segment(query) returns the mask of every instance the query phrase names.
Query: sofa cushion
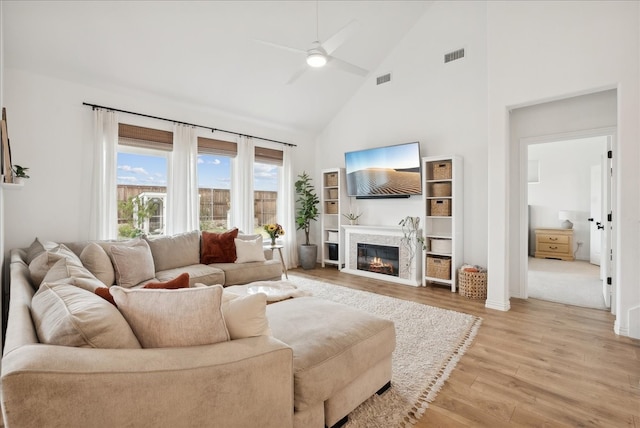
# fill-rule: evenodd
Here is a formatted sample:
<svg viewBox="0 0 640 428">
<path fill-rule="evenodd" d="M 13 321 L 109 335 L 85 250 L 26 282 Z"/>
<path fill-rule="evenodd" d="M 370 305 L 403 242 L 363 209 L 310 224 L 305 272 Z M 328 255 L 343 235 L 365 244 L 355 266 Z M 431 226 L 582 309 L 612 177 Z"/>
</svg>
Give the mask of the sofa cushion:
<svg viewBox="0 0 640 428">
<path fill-rule="evenodd" d="M 395 330 L 393 322 L 341 304 L 314 297 L 301 297 L 268 305 L 266 311 L 273 336 L 292 347 L 294 354 L 294 397 L 296 409 L 304 409 L 316 403 L 325 401 L 384 358 L 389 356 L 395 348 Z"/>
<path fill-rule="evenodd" d="M 143 347 L 151 348 L 194 346 L 211 344 L 229 340 L 229 335 L 221 312 L 222 285 L 216 285 L 208 287 L 186 288 L 173 290 L 159 289 L 128 289 L 116 286 L 111 287 L 110 291 L 119 309 L 131 327 Z"/>
<path fill-rule="evenodd" d="M 44 282 L 32 299 L 31 311 L 38 337 L 41 343 L 65 346 L 100 348 L 140 348 L 140 344 L 120 312 L 111 304 L 102 298 L 88 291 L 68 283 L 62 283 L 52 284 Z"/>
<path fill-rule="evenodd" d="M 263 241 L 262 236 L 260 236 L 253 240 L 245 240 L 236 238 L 234 241 L 236 249 L 236 257 L 235 263 L 243 263 L 265 261 L 266 259 L 264 254 Z"/>
<path fill-rule="evenodd" d="M 185 272 L 175 278 L 164 282 L 150 282 L 146 284 L 143 288 L 150 289 L 170 289 L 189 288 L 189 274 Z"/>
<path fill-rule="evenodd" d="M 191 232 L 169 236 L 153 238 L 143 237 L 148 243 L 152 254 L 156 271 L 161 271 L 191 265 L 200 263 L 200 231 Z"/>
<path fill-rule="evenodd" d="M 200 264 L 197 264 L 188 266 L 156 272 L 156 277 L 158 281 L 168 281 L 177 277 L 183 273 L 189 273 L 189 285 L 193 286 L 197 283 L 202 283 L 208 285 L 221 284 L 225 284 L 225 272 L 217 267 Z"/>
<path fill-rule="evenodd" d="M 101 246 L 94 242 L 88 244 L 82 251 L 80 254 L 80 259 L 83 265 L 97 278 L 106 286 L 109 287 L 115 283 L 115 274 L 112 262 L 109 256 Z"/>
<path fill-rule="evenodd" d="M 238 339 L 266 335 L 272 335 L 266 315 L 266 308 L 267 296 L 263 293 L 242 296 L 231 293 L 224 289 L 222 299 L 222 311 L 229 334 L 231 339 Z"/>
<path fill-rule="evenodd" d="M 76 265 L 83 266 L 78 256 L 64 245 L 60 244 L 54 248 L 40 253 L 39 255 L 35 257 L 29 265 L 29 269 L 34 287 L 38 287 L 43 281 L 48 272 L 55 264 L 55 263 L 64 258 L 68 258 L 78 263 Z"/>
<path fill-rule="evenodd" d="M 232 263 L 219 263 L 214 265 L 223 270 L 225 279 L 224 286 L 240 284 L 245 284 L 256 281 L 273 280 L 280 280 L 282 276 L 282 267 L 279 260 L 269 260 L 262 262 L 252 262 L 240 264 Z"/>
<path fill-rule="evenodd" d="M 133 287 L 147 280 L 155 278 L 155 270 L 153 258 L 148 243 L 144 240 L 140 239 L 123 245 L 112 245 L 110 248 L 110 254 L 115 270 L 116 282 L 119 286 L 129 288 Z"/>
<path fill-rule="evenodd" d="M 200 263 L 204 264 L 219 263 L 232 263 L 236 260 L 235 239 L 238 235 L 238 229 L 235 228 L 231 230 L 223 233 L 214 233 L 203 231 L 202 234 L 202 247 L 200 259 Z"/>
</svg>

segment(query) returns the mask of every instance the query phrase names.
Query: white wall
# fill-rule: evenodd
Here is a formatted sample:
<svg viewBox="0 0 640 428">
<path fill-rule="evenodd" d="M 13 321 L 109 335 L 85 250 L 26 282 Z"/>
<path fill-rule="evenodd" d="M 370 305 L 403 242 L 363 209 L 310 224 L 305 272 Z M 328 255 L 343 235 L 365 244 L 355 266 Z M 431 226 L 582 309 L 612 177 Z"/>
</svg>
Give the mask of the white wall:
<svg viewBox="0 0 640 428">
<path fill-rule="evenodd" d="M 639 69 L 640 17 L 639 2 L 550 2 L 521 1 L 517 2 L 489 2 L 487 12 L 488 80 L 489 102 L 488 108 L 489 174 L 489 286 L 487 307 L 508 310 L 510 271 L 518 271 L 518 250 L 508 238 L 519 214 L 510 209 L 510 183 L 518 183 L 519 169 L 509 162 L 511 153 L 508 111 L 513 108 L 613 88 L 617 88 L 617 103 L 618 149 L 616 178 L 620 184 L 620 193 L 614 214 L 618 220 L 615 275 L 618 291 L 615 307 L 617 314 L 615 331 L 626 336 L 633 332 L 640 337 L 640 292 L 638 285 L 640 251 L 639 228 L 640 211 L 638 192 L 640 153 L 638 149 L 640 106 Z"/>
<path fill-rule="evenodd" d="M 486 29 L 485 4 L 481 2 L 435 2 L 380 67 L 372 72 L 359 91 L 325 129 L 318 139 L 316 176 L 322 168 L 344 167 L 344 152 L 365 148 L 416 141 L 421 141 L 421 156 L 462 155 L 464 167 L 464 261 L 486 266 L 487 177 L 486 104 L 486 47 L 483 39 Z M 357 206 L 364 213 L 359 224 L 378 225 L 395 225 L 407 215 L 419 216 L 423 215 L 421 198 L 413 196 L 409 199 L 369 200 L 357 200 Z M 442 63 L 444 54 L 462 47 L 467 51 L 464 59 L 446 64 Z M 376 76 L 392 72 L 392 82 L 378 86 L 375 83 Z"/>
<path fill-rule="evenodd" d="M 593 138 L 563 141 L 528 145 L 528 159 L 539 161 L 539 183 L 528 183 L 528 203 L 530 208 L 529 229 L 529 254 L 533 255 L 535 244 L 534 232 L 536 228 L 559 228 L 562 221 L 558 217 L 559 211 L 568 211 L 573 215 L 574 251 L 576 259 L 589 261 L 590 251 L 590 230 L 596 225 L 587 221 L 590 216 L 591 188 L 591 165 L 601 165 L 601 159 L 606 153 L 606 137 L 597 137 Z"/>
<path fill-rule="evenodd" d="M 5 102 L 10 115 L 13 162 L 28 166 L 31 177 L 20 191 L 5 192 L 5 220 L 7 227 L 4 241 L 6 249 L 28 246 L 35 237 L 56 241 L 72 241 L 88 238 L 88 229 L 91 177 L 93 130 L 92 108 L 81 105 L 86 102 L 235 131 L 296 144 L 295 155 L 296 171 L 313 168 L 313 160 L 304 155 L 314 143 L 310 136 L 287 130 L 271 128 L 239 118 L 227 117 L 199 106 L 178 104 L 170 100 L 116 88 L 94 88 L 13 69 L 5 69 Z M 127 121 L 149 126 L 150 120 L 128 115 Z M 154 121 L 158 127 L 171 126 L 169 122 Z M 233 139 L 228 134 L 221 134 L 220 138 Z"/>
</svg>

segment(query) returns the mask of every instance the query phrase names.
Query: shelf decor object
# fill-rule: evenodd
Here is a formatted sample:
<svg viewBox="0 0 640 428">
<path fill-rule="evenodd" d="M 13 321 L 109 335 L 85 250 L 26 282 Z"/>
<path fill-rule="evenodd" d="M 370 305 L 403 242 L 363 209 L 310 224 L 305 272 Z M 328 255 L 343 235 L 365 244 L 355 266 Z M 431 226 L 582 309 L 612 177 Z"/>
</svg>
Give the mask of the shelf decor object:
<svg viewBox="0 0 640 428">
<path fill-rule="evenodd" d="M 422 158 L 423 184 L 423 212 L 424 216 L 423 237 L 424 247 L 422 268 L 423 266 L 422 285 L 432 283 L 450 286 L 452 292 L 456 292 L 457 284 L 457 273 L 463 259 L 463 235 L 462 231 L 463 223 L 463 181 L 462 158 L 457 156 L 440 156 Z"/>
</svg>

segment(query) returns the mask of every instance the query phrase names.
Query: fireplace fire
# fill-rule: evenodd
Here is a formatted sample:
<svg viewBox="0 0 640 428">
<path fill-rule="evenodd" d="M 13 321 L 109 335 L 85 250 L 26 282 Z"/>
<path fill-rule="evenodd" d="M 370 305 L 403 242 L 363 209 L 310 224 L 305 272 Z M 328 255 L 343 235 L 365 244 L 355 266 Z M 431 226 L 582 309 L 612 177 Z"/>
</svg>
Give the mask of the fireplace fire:
<svg viewBox="0 0 640 428">
<path fill-rule="evenodd" d="M 367 271 L 374 273 L 383 274 L 393 276 L 399 276 L 399 248 L 397 247 L 369 244 L 357 243 L 357 250 L 358 254 L 357 263 L 357 269 Z"/>
</svg>

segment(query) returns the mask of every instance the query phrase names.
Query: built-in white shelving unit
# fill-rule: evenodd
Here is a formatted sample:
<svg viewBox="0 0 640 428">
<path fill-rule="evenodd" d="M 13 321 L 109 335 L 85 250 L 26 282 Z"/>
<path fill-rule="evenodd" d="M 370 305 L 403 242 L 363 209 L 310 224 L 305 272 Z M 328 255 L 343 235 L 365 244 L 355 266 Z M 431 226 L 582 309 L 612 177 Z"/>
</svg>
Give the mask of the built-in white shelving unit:
<svg viewBox="0 0 640 428">
<path fill-rule="evenodd" d="M 449 285 L 453 293 L 457 289 L 457 271 L 463 262 L 463 169 L 462 158 L 457 156 L 443 156 L 441 157 L 424 157 L 422 161 L 424 186 L 423 191 L 424 210 L 423 235 L 426 248 L 423 252 L 423 286 L 430 282 Z"/>
<path fill-rule="evenodd" d="M 349 221 L 343 215 L 346 211 L 348 204 L 348 199 L 346 187 L 346 178 L 344 168 L 332 168 L 322 170 L 321 214 L 322 239 L 321 250 L 321 261 L 322 267 L 329 265 L 334 265 L 341 269 L 344 265 L 344 232 L 341 226 Z"/>
</svg>

